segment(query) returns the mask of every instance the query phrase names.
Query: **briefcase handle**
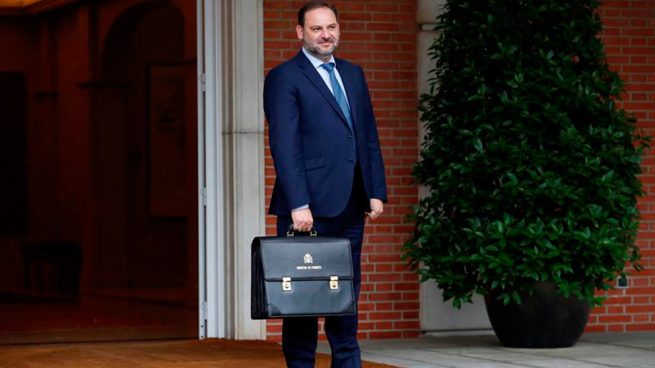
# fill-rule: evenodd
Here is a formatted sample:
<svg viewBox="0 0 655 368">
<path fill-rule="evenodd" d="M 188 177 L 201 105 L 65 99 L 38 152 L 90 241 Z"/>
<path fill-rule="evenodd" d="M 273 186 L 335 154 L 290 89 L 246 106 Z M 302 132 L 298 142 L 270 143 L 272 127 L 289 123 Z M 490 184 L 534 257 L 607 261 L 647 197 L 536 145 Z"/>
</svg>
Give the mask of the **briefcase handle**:
<svg viewBox="0 0 655 368">
<path fill-rule="evenodd" d="M 287 232 L 287 237 L 294 237 L 295 235 L 295 231 L 293 228 L 293 222 L 292 225 L 291 223 Z M 316 237 L 318 234 L 316 230 L 312 228 L 308 233 L 309 233 L 309 236 L 314 237 Z"/>
</svg>

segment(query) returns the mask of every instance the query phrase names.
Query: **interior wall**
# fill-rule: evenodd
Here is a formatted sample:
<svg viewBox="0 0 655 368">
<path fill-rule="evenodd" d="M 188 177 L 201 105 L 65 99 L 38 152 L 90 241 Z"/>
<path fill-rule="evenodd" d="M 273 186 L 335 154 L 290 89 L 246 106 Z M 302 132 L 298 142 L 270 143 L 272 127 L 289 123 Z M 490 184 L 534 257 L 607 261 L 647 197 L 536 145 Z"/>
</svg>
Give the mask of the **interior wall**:
<svg viewBox="0 0 655 368">
<path fill-rule="evenodd" d="M 151 188 L 145 163 L 149 153 L 147 124 L 136 124 L 149 118 L 146 101 L 149 71 L 143 68 L 154 63 L 185 65 L 194 84 L 196 47 L 196 2 L 177 1 L 116 0 L 112 1 L 84 1 L 45 13 L 0 19 L 0 49 L 12 51 L 0 57 L 0 72 L 15 71 L 24 73 L 27 83 L 27 229 L 19 234 L 0 234 L 0 289 L 15 290 L 23 286 L 21 248 L 25 243 L 63 241 L 79 244 L 83 257 L 81 288 L 89 290 L 114 277 L 121 283 L 126 275 L 111 275 L 112 269 L 126 269 L 127 256 L 140 260 L 129 272 L 145 286 L 163 286 L 197 279 L 195 266 L 173 272 L 163 272 L 179 259 L 197 255 L 197 224 L 194 219 L 185 222 L 178 219 L 197 212 L 195 192 L 189 191 L 189 204 L 174 215 L 151 216 L 148 193 Z M 149 8 L 149 12 L 135 22 L 127 63 L 118 78 L 104 78 L 100 63 L 107 40 L 118 21 L 128 10 L 141 6 Z M 195 188 L 196 166 L 195 130 L 196 100 L 190 108 L 183 107 L 186 118 L 194 122 L 193 130 L 184 134 L 187 166 L 194 170 L 181 179 L 188 188 Z M 105 173 L 118 173 L 128 165 L 137 167 L 133 184 L 124 177 L 106 175 L 100 179 L 96 174 L 103 157 L 120 167 L 106 168 Z M 128 93 L 117 93 L 124 103 L 118 107 L 95 110 L 94 100 L 125 88 L 126 81 L 132 82 Z M 157 246 L 171 237 L 170 231 L 184 237 L 192 249 L 163 249 Z M 124 203 L 113 208 L 113 223 L 103 222 L 103 203 Z M 99 237 L 106 235 L 115 242 L 107 242 L 105 248 L 93 247 Z M 125 206 L 136 206 L 131 219 L 125 217 Z M 119 245 L 124 238 L 132 236 L 133 241 L 129 247 Z M 189 90 L 194 92 L 186 97 L 195 99 L 195 84 Z M 170 54 L 172 42 L 181 46 Z M 165 30 L 154 35 L 149 29 Z M 100 123 L 109 129 L 98 129 Z M 180 24 L 177 29 L 170 24 Z"/>
</svg>

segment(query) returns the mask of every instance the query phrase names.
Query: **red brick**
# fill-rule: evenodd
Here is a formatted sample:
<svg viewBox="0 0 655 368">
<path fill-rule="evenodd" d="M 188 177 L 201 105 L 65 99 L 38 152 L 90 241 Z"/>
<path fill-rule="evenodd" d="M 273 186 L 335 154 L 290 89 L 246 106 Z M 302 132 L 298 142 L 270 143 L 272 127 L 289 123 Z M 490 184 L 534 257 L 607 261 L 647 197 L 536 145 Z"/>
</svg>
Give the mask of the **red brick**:
<svg viewBox="0 0 655 368">
<path fill-rule="evenodd" d="M 587 325 L 585 329 L 585 332 L 607 332 L 607 327 L 604 325 Z"/>
<path fill-rule="evenodd" d="M 374 328 L 377 330 L 389 330 L 393 327 L 393 323 L 390 321 L 383 321 L 381 322 L 375 322 L 374 324 Z"/>
<path fill-rule="evenodd" d="M 634 322 L 642 323 L 645 322 L 649 322 L 650 320 L 650 315 L 648 314 L 639 314 L 634 316 Z"/>
<path fill-rule="evenodd" d="M 393 329 L 398 330 L 413 330 L 415 331 L 420 329 L 420 325 L 419 321 L 398 321 L 393 323 Z"/>
<path fill-rule="evenodd" d="M 655 323 L 640 323 L 636 324 L 630 324 L 626 325 L 626 330 L 629 331 L 651 331 L 655 330 Z"/>
<path fill-rule="evenodd" d="M 419 317 L 419 312 L 417 311 L 408 311 L 402 313 L 402 318 L 406 320 L 414 319 L 418 319 Z"/>
<path fill-rule="evenodd" d="M 655 313 L 655 306 L 653 305 L 629 305 L 625 307 L 627 315 L 628 314 L 633 315 L 639 313 Z"/>
<path fill-rule="evenodd" d="M 599 316 L 599 322 L 602 323 L 623 322 L 630 322 L 633 318 L 629 315 L 601 315 L 603 316 Z"/>
<path fill-rule="evenodd" d="M 607 331 L 610 332 L 625 332 L 625 325 L 619 324 L 612 324 L 607 326 Z"/>
<path fill-rule="evenodd" d="M 369 314 L 369 319 L 377 321 L 382 320 L 396 320 L 400 319 L 401 315 L 399 312 L 372 312 L 370 313 Z"/>
<path fill-rule="evenodd" d="M 406 310 L 410 311 L 414 310 L 418 310 L 419 306 L 419 302 L 413 301 L 415 302 L 398 302 L 394 303 L 394 305 L 395 309 L 400 310 L 406 311 Z"/>
</svg>

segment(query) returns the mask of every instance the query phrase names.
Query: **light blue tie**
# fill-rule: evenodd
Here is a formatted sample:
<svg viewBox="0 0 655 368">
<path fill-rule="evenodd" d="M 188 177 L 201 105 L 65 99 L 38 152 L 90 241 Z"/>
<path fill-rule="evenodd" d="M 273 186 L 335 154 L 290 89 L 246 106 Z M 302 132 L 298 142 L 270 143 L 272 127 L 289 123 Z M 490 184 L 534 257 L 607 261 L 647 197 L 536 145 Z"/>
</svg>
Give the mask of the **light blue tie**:
<svg viewBox="0 0 655 368">
<path fill-rule="evenodd" d="M 335 64 L 331 62 L 320 65 L 328 72 L 330 78 L 330 82 L 332 87 L 333 94 L 345 117 L 350 127 L 352 128 L 352 120 L 349 106 L 347 100 L 343 91 L 340 85 L 337 80 L 334 70 Z"/>
</svg>

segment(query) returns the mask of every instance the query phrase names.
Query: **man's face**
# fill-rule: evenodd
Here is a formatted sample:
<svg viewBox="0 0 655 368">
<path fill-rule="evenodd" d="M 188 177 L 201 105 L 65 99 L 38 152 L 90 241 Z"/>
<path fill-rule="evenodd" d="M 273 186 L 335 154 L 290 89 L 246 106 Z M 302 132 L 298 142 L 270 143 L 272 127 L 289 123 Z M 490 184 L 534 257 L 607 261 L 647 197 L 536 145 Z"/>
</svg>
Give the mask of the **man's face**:
<svg viewBox="0 0 655 368">
<path fill-rule="evenodd" d="M 309 11 L 305 13 L 305 22 L 304 27 L 297 24 L 296 29 L 298 39 L 302 40 L 306 49 L 312 54 L 322 60 L 328 62 L 332 54 L 338 46 L 340 32 L 339 25 L 334 14 L 330 8 L 321 7 Z"/>
</svg>

